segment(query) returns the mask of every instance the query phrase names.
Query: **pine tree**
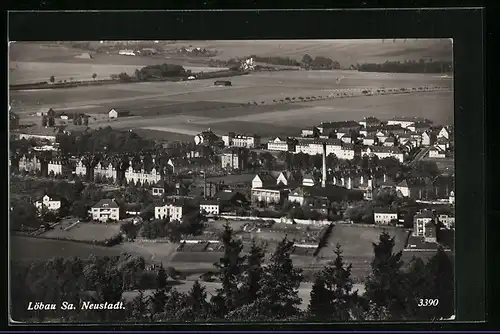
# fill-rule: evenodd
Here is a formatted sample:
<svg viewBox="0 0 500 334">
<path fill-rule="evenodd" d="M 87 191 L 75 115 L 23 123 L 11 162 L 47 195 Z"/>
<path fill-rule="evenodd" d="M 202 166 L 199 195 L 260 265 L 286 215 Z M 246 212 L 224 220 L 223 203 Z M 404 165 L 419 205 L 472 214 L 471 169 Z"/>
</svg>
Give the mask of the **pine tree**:
<svg viewBox="0 0 500 334">
<path fill-rule="evenodd" d="M 146 319 L 147 319 L 147 302 L 146 302 L 143 290 L 139 290 L 139 294 L 132 300 L 131 305 L 130 304 L 132 318 L 137 321 L 142 321 Z"/>
<path fill-rule="evenodd" d="M 436 307 L 432 308 L 434 316 L 433 319 L 450 318 L 455 312 L 454 289 L 455 285 L 454 272 L 454 266 L 452 261 L 441 246 L 439 247 L 437 253 L 428 261 L 427 266 L 430 282 L 430 295 L 421 298 L 434 299 L 438 299 L 439 303 Z"/>
<path fill-rule="evenodd" d="M 371 265 L 372 271 L 368 277 L 365 286 L 365 295 L 375 306 L 386 309 L 390 312 L 391 318 L 396 319 L 400 319 L 405 306 L 405 295 L 403 281 L 403 275 L 401 269 L 403 263 L 401 260 L 402 252 L 393 253 L 395 242 L 388 233 L 384 232 L 380 235 L 378 244 L 373 244 L 375 255 Z"/>
<path fill-rule="evenodd" d="M 156 281 L 157 287 L 151 299 L 151 311 L 152 315 L 158 314 L 163 312 L 167 299 L 166 289 L 167 287 L 167 275 L 162 264 L 159 269 L 157 274 Z"/>
<path fill-rule="evenodd" d="M 182 310 L 179 315 L 179 320 L 184 321 L 195 321 L 206 320 L 209 314 L 209 304 L 207 301 L 207 294 L 205 290 L 205 287 L 200 285 L 199 281 L 195 281 L 193 286 L 187 295 L 186 302 L 186 306 Z"/>
<path fill-rule="evenodd" d="M 407 272 L 404 275 L 404 290 L 407 294 L 407 298 L 405 312 L 406 317 L 413 320 L 421 320 L 430 318 L 429 311 L 433 311 L 429 308 L 423 308 L 418 306 L 420 299 L 430 296 L 430 289 L 431 285 L 429 273 L 426 264 L 421 258 L 414 258 L 410 262 Z"/>
<path fill-rule="evenodd" d="M 259 290 L 257 294 L 257 299 L 254 304 L 254 310 L 257 316 L 263 318 L 270 320 L 287 320 L 300 314 L 299 306 L 302 301 L 298 294 L 298 289 L 302 280 L 302 276 L 301 269 L 294 268 L 291 258 L 291 254 L 293 250 L 294 244 L 285 237 L 278 245 L 271 257 L 269 265 L 264 269 Z"/>
<path fill-rule="evenodd" d="M 352 265 L 346 265 L 343 260 L 341 246 L 337 244 L 335 252 L 336 258 L 333 264 L 325 267 L 318 275 L 311 293 L 311 301 L 309 307 L 309 315 L 313 318 L 323 320 L 346 321 L 351 319 L 351 311 L 357 302 L 357 293 L 352 293 L 353 282 L 351 276 Z"/>
<path fill-rule="evenodd" d="M 242 304 L 249 304 L 253 302 L 257 299 L 257 294 L 260 287 L 260 282 L 262 275 L 263 270 L 262 265 L 265 257 L 264 250 L 257 244 L 254 238 L 252 242 L 249 254 L 246 260 L 246 269 L 244 274 L 243 285 L 241 289 L 241 298 Z"/>
<path fill-rule="evenodd" d="M 238 302 L 239 293 L 238 284 L 243 270 L 242 269 L 245 258 L 241 253 L 243 246 L 241 240 L 233 240 L 233 230 L 227 222 L 224 226 L 224 231 L 221 237 L 221 240 L 224 246 L 224 253 L 222 258 L 216 263 L 213 264 L 219 270 L 218 275 L 222 283 L 222 287 L 217 290 L 217 294 L 213 297 L 211 301 L 214 307 L 215 316 L 222 318 L 229 312 L 237 307 L 239 303 Z"/>
</svg>

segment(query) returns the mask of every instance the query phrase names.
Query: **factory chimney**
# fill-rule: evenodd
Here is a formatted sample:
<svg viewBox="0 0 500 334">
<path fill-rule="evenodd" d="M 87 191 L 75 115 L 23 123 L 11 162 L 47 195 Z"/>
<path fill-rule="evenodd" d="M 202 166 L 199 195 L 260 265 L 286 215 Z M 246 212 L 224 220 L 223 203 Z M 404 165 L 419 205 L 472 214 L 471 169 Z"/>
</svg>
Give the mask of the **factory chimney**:
<svg viewBox="0 0 500 334">
<path fill-rule="evenodd" d="M 322 181 L 321 185 L 324 189 L 326 186 L 327 173 L 326 162 L 326 144 L 324 141 L 323 146 L 323 150 L 322 155 L 323 153 L 322 159 L 323 157 L 322 166 Z"/>
</svg>

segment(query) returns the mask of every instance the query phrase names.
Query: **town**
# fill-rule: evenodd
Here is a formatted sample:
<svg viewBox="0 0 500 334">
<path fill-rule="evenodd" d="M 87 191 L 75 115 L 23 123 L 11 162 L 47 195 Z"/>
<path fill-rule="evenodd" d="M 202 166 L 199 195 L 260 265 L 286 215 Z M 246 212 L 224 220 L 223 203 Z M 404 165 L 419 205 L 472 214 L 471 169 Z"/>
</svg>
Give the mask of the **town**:
<svg viewBox="0 0 500 334">
<path fill-rule="evenodd" d="M 447 319 L 453 316 L 453 279 L 455 216 L 454 124 L 425 117 L 379 111 L 386 101 L 405 101 L 420 96 L 445 96 L 449 87 L 422 82 L 391 88 L 370 73 L 371 87 L 348 83 L 360 80 L 356 73 L 351 80 L 341 76 L 323 78 L 325 67 L 311 64 L 324 58 L 305 55 L 298 70 L 261 64 L 268 58 L 242 58 L 238 75 L 218 80 L 215 75 L 159 65 L 164 70 L 183 72 L 180 82 L 145 82 L 156 66 L 148 66 L 136 71 L 134 79 L 110 82 L 118 88 L 81 87 L 48 89 L 44 92 L 16 87 L 9 104 L 9 199 L 10 254 L 15 268 L 14 288 L 19 297 L 14 309 L 23 320 L 33 318 L 22 307 L 53 290 L 59 292 L 43 303 L 124 303 L 123 311 L 100 316 L 85 312 L 66 316 L 56 309 L 39 316 L 64 322 L 80 319 L 102 321 L 179 321 L 298 319 L 362 320 Z M 262 89 L 262 102 L 245 102 L 236 95 L 249 96 L 247 85 L 260 80 L 277 91 L 287 85 L 297 85 L 297 92 L 286 97 Z M 214 57 L 214 48 L 188 47 L 174 52 L 177 57 Z M 423 312 L 417 304 L 423 293 L 440 295 L 441 308 Z M 86 102 L 59 102 L 67 94 L 89 94 L 87 90 L 96 94 L 94 107 Z M 306 93 L 306 81 L 336 86 L 327 93 Z M 232 101 L 214 102 L 205 96 L 193 102 L 191 95 L 179 103 L 185 91 L 194 94 L 215 93 L 214 101 L 225 96 Z M 116 46 L 117 56 L 129 59 L 146 58 L 133 49 Z M 286 295 L 283 309 L 274 310 L 267 297 L 274 294 Z M 447 286 L 421 283 L 441 276 Z M 123 101 L 109 99 L 105 94 L 123 92 Z M 148 107 L 157 99 L 169 99 L 169 105 Z M 35 96 L 52 102 L 30 107 Z M 153 90 L 137 102 L 132 94 Z M 447 76 L 436 76 L 422 79 L 446 82 Z M 350 120 L 344 113 L 342 108 L 357 110 Z M 328 284 L 338 285 L 343 297 L 338 297 Z M 96 53 L 85 61 L 94 61 L 103 56 Z M 410 62 L 403 66 L 419 66 L 425 62 Z M 332 292 L 329 302 L 319 296 Z M 283 275 L 283 287 L 274 280 Z M 97 87 L 94 75 L 88 84 Z"/>
</svg>

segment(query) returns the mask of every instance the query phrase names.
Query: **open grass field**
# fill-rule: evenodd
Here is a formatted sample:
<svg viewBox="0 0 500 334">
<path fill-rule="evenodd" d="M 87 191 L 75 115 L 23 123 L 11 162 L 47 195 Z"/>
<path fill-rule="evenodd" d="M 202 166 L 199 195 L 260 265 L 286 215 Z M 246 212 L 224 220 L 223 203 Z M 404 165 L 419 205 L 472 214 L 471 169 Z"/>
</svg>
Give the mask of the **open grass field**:
<svg viewBox="0 0 500 334">
<path fill-rule="evenodd" d="M 41 235 L 42 237 L 73 240 L 82 241 L 93 241 L 91 240 L 102 241 L 114 237 L 120 233 L 120 224 L 108 224 L 86 223 L 79 223 L 67 230 L 64 230 L 71 225 L 69 222 L 57 226 L 53 229 L 46 232 Z"/>
<path fill-rule="evenodd" d="M 373 255 L 373 251 L 372 242 L 378 242 L 380 234 L 384 231 L 388 233 L 395 238 L 396 245 L 394 250 L 397 252 L 403 249 L 406 244 L 409 231 L 399 228 L 393 228 L 389 227 L 385 228 L 359 226 L 355 224 L 343 225 L 345 224 L 336 224 L 333 229 L 330 237 L 328 241 L 328 246 L 322 249 L 319 256 L 328 257 L 333 256 L 333 252 L 337 244 L 341 244 L 345 257 L 366 257 L 371 258 Z"/>
<path fill-rule="evenodd" d="M 410 87 L 431 86 L 452 87 L 452 79 L 431 75 L 362 73 L 351 71 L 291 72 L 255 73 L 250 75 L 231 78 L 233 87 L 214 87 L 212 80 L 185 82 L 138 83 L 98 87 L 85 87 L 68 89 L 24 92 L 11 92 L 10 99 L 13 103 L 13 111 L 19 112 L 22 117 L 39 110 L 43 106 L 66 110 L 84 110 L 88 114 L 105 113 L 112 108 L 127 110 L 139 118 L 123 118 L 113 122 L 112 127 L 120 129 L 132 128 L 153 131 L 152 136 L 159 136 L 158 131 L 191 136 L 208 128 L 219 134 L 230 131 L 243 132 L 255 132 L 264 137 L 279 135 L 298 135 L 301 128 L 314 125 L 324 121 L 358 120 L 368 115 L 385 119 L 395 116 L 419 116 L 428 118 L 439 124 L 453 124 L 453 91 L 423 92 L 395 95 L 381 95 L 341 98 L 335 97 L 336 92 L 349 92 L 367 87 Z M 311 96 L 327 96 L 334 93 L 334 99 L 307 102 L 279 103 L 281 99 Z M 104 126 L 98 122 L 90 126 Z M 337 85 L 336 81 L 338 77 L 343 77 Z"/>
</svg>

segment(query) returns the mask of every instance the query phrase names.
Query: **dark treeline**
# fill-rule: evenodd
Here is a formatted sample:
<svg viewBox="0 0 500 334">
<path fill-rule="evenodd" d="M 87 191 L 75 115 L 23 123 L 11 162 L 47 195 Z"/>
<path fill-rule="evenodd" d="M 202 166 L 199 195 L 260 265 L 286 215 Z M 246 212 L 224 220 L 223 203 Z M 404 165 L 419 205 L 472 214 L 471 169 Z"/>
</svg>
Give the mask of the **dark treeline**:
<svg viewBox="0 0 500 334">
<path fill-rule="evenodd" d="M 387 61 L 383 63 L 371 63 L 357 64 L 356 68 L 358 71 L 367 72 L 377 72 L 400 73 L 451 73 L 453 70 L 453 63 L 449 61 L 425 61 L 423 58 L 418 61 L 413 60 L 401 62 L 399 61 L 391 62 Z"/>
<path fill-rule="evenodd" d="M 291 257 L 294 247 L 294 242 L 284 238 L 268 258 L 260 246 L 253 242 L 248 253 L 242 253 L 243 245 L 240 239 L 234 238 L 232 229 L 227 225 L 219 238 L 225 247 L 220 259 L 215 265 L 214 279 L 222 284 L 210 298 L 204 286 L 196 281 L 189 292 L 181 293 L 171 285 L 172 280 L 180 280 L 180 273 L 171 267 L 166 270 L 162 267 L 156 272 L 147 269 L 143 258 L 123 254 L 117 257 L 91 257 L 87 260 L 58 258 L 29 265 L 13 262 L 11 273 L 12 318 L 18 321 L 53 321 L 57 319 L 64 322 L 182 322 L 241 321 L 279 321 L 302 320 L 329 322 L 340 321 L 384 320 L 433 320 L 448 318 L 454 314 L 454 281 L 452 261 L 441 248 L 428 262 L 415 258 L 405 265 L 401 260 L 402 252 L 394 252 L 394 239 L 385 233 L 381 234 L 378 242 L 373 244 L 374 256 L 371 265 L 372 270 L 366 279 L 364 295 L 353 290 L 352 265 L 345 263 L 339 245 L 334 253 L 335 260 L 316 273 L 310 293 L 311 298 L 306 310 L 301 309 L 302 300 L 299 294 L 299 286 L 305 279 L 303 270 L 294 266 Z M 75 304 L 75 311 L 61 311 L 57 306 L 55 310 L 27 311 L 28 302 L 37 300 L 58 305 L 65 301 Z M 79 307 L 86 301 L 97 303 L 124 303 L 124 309 L 101 312 L 83 310 Z M 135 295 L 124 298 L 124 292 L 135 290 Z"/>
<path fill-rule="evenodd" d="M 160 65 L 149 65 L 135 71 L 135 76 L 138 80 L 143 81 L 158 79 L 161 79 L 169 77 L 180 77 L 186 75 L 186 70 L 180 65 L 176 65 L 164 63 Z"/>
<path fill-rule="evenodd" d="M 299 63 L 301 67 L 309 70 L 327 70 L 340 69 L 341 67 L 339 62 L 326 57 L 321 56 L 317 56 L 314 58 L 307 54 L 305 54 L 302 59 L 303 60 Z"/>
</svg>

